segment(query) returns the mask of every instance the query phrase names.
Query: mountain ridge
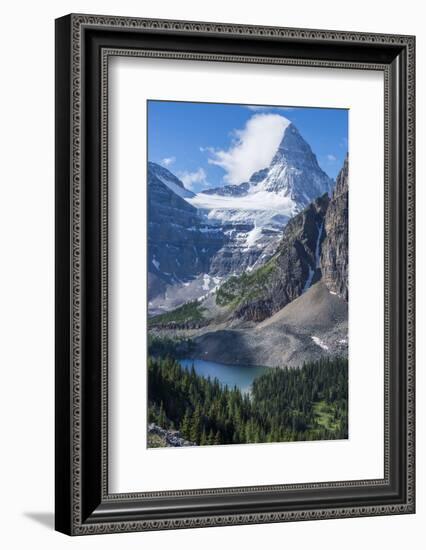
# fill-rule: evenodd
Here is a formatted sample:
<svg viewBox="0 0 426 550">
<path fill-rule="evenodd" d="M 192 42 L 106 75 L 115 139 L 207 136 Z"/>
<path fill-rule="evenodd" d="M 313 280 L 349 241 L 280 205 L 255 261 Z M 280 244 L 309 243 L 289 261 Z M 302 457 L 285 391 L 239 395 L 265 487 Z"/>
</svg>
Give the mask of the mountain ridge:
<svg viewBox="0 0 426 550">
<path fill-rule="evenodd" d="M 197 209 L 188 203 L 181 195 L 176 193 L 173 186 L 177 186 L 184 193 L 185 189 L 182 183 L 166 169 L 158 173 L 159 166 L 149 162 L 148 167 L 148 283 L 148 301 L 166 292 L 168 288 L 174 285 L 178 282 L 182 284 L 191 279 L 201 272 L 208 272 L 211 258 L 224 244 L 224 236 L 220 230 L 205 225 L 199 215 Z M 168 186 L 164 180 L 169 181 Z"/>
</svg>

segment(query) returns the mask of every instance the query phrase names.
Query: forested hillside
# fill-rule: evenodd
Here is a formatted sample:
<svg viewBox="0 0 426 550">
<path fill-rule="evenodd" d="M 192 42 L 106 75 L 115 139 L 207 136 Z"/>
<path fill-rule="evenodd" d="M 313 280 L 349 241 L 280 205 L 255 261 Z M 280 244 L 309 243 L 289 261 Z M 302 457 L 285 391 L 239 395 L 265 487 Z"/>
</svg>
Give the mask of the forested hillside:
<svg viewBox="0 0 426 550">
<path fill-rule="evenodd" d="M 179 430 L 182 437 L 198 445 L 274 442 L 325 439 L 343 439 L 348 437 L 347 410 L 348 372 L 346 358 L 323 359 L 317 362 L 308 363 L 299 369 L 272 369 L 254 381 L 251 394 L 243 394 L 240 390 L 221 385 L 218 380 L 207 379 L 197 375 L 194 369 L 186 370 L 175 360 L 169 357 L 149 357 L 148 370 L 149 421 L 166 428 Z"/>
</svg>

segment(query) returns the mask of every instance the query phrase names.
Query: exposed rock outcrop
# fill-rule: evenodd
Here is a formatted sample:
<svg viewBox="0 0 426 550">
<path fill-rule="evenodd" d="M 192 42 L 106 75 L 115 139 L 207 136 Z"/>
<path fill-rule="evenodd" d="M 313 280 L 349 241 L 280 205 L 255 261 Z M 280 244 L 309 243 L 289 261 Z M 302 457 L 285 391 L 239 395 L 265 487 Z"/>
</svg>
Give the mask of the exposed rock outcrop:
<svg viewBox="0 0 426 550">
<path fill-rule="evenodd" d="M 178 447 L 195 446 L 195 443 L 191 442 L 187 440 L 182 437 L 179 431 L 173 430 L 167 430 L 155 424 L 152 423 L 148 425 L 148 447 Z"/>
<path fill-rule="evenodd" d="M 325 218 L 325 238 L 322 245 L 321 264 L 322 279 L 331 292 L 335 293 L 339 296 L 348 301 L 348 214 L 348 158 L 346 158 L 343 166 L 336 180 L 336 184 Z"/>
<path fill-rule="evenodd" d="M 319 267 L 320 250 L 323 237 L 324 219 L 330 198 L 325 194 L 314 201 L 302 212 L 293 218 L 287 225 L 277 250 L 273 257 L 263 266 L 253 272 L 229 279 L 217 292 L 217 302 L 223 305 L 230 304 L 234 309 L 233 317 L 258 322 L 271 316 L 306 291 L 314 282 L 320 278 Z"/>
</svg>

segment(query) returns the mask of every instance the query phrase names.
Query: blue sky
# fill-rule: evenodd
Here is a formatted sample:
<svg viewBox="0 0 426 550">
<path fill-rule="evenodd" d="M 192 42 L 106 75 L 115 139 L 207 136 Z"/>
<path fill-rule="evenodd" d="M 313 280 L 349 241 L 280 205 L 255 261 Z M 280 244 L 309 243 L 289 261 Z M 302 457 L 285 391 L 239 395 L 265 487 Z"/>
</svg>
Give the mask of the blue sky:
<svg viewBox="0 0 426 550">
<path fill-rule="evenodd" d="M 269 164 L 288 121 L 293 122 L 316 155 L 321 168 L 334 179 L 341 167 L 348 148 L 348 110 L 296 107 L 275 107 L 164 101 L 149 100 L 148 105 L 148 159 L 164 166 L 181 178 L 186 186 L 196 192 L 209 188 L 247 180 L 252 172 Z"/>
</svg>

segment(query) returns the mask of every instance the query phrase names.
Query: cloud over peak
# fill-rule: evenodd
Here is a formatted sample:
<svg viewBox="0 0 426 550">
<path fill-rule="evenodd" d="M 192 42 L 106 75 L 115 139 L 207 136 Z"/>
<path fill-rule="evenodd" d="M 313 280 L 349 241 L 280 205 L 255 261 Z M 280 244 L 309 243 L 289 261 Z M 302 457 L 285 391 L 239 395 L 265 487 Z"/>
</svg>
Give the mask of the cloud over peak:
<svg viewBox="0 0 426 550">
<path fill-rule="evenodd" d="M 224 181 L 230 184 L 237 184 L 248 180 L 253 173 L 269 165 L 282 139 L 285 130 L 291 122 L 281 115 L 270 113 L 256 113 L 247 122 L 244 128 L 234 130 L 234 139 L 228 150 L 206 149 L 210 156 L 208 162 L 224 169 L 226 173 Z"/>
<path fill-rule="evenodd" d="M 192 190 L 196 189 L 197 186 L 201 186 L 205 187 L 209 185 L 206 180 L 206 173 L 204 169 L 200 167 L 197 171 L 191 172 L 179 172 L 178 175 L 181 180 L 186 188 Z"/>
</svg>

